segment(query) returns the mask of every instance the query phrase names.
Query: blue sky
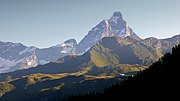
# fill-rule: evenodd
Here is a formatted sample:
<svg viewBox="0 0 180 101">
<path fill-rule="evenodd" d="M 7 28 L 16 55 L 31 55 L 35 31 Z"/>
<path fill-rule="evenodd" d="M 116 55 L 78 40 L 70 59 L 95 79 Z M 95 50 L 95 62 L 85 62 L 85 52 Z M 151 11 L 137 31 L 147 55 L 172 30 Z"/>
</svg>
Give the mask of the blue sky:
<svg viewBox="0 0 180 101">
<path fill-rule="evenodd" d="M 78 42 L 95 26 L 104 19 L 110 18 L 115 11 L 121 11 L 125 20 L 127 21 L 129 26 L 134 30 L 134 32 L 142 38 L 146 38 L 152 36 L 159 38 L 167 38 L 180 33 L 180 0 L 0 0 L 0 41 L 20 42 L 24 44 L 29 46 L 48 47 L 62 42 L 70 38 L 75 38 Z"/>
</svg>

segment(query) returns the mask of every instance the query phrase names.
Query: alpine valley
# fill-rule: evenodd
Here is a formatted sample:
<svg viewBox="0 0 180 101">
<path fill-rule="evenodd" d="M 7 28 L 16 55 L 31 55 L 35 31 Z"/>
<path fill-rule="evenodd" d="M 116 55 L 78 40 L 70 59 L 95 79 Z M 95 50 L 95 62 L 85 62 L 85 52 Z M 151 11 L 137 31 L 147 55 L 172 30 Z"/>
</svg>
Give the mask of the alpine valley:
<svg viewBox="0 0 180 101">
<path fill-rule="evenodd" d="M 75 39 L 70 39 L 62 43 L 48 48 L 40 49 L 36 47 L 27 47 L 20 43 L 4 42 L 0 42 L 0 100 L 1 101 L 60 101 L 67 98 L 72 95 L 79 94 L 85 94 L 93 92 L 101 92 L 107 87 L 116 83 L 119 83 L 123 80 L 145 69 L 149 66 L 156 61 L 167 52 L 171 52 L 172 47 L 180 43 L 180 35 L 177 35 L 170 38 L 164 39 L 158 39 L 153 37 L 142 39 L 129 27 L 127 23 L 123 18 L 121 12 L 114 12 L 112 17 L 110 19 L 106 19 L 102 21 L 88 32 L 88 33 L 78 44 Z"/>
</svg>

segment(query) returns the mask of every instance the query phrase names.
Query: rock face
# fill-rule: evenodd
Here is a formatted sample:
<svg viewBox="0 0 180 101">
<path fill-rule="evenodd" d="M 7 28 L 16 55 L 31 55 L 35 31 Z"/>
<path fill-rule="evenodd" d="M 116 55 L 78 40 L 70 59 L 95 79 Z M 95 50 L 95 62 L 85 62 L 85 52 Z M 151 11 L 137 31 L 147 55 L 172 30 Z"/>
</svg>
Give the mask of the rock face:
<svg viewBox="0 0 180 101">
<path fill-rule="evenodd" d="M 27 69 L 32 67 L 36 67 L 38 65 L 43 65 L 50 62 L 50 61 L 54 61 L 58 59 L 67 55 L 75 54 L 76 52 L 75 48 L 74 48 L 77 43 L 74 39 L 70 39 L 61 44 L 52 47 L 41 49 L 40 49 L 36 47 L 30 47 L 24 46 L 24 45 L 19 43 L 5 42 L 0 42 L 0 73 L 12 72 L 13 71 L 21 69 Z"/>
<path fill-rule="evenodd" d="M 37 66 L 38 61 L 36 55 L 35 57 L 35 53 L 36 47 L 27 47 L 19 43 L 4 42 L 0 42 L 0 73 L 4 72 L 8 72 L 13 71 L 19 69 L 26 69 L 30 67 L 34 67 Z"/>
<path fill-rule="evenodd" d="M 79 53 L 83 53 L 87 51 L 88 49 L 94 45 L 100 40 L 105 37 L 117 36 L 118 37 L 124 38 L 128 36 L 129 36 L 136 39 L 140 39 L 133 31 L 128 25 L 126 21 L 123 18 L 121 13 L 119 12 L 114 12 L 112 17 L 109 19 L 107 19 L 102 21 L 96 26 L 90 30 L 88 34 L 80 41 L 79 46 L 80 47 L 78 51 Z"/>
</svg>

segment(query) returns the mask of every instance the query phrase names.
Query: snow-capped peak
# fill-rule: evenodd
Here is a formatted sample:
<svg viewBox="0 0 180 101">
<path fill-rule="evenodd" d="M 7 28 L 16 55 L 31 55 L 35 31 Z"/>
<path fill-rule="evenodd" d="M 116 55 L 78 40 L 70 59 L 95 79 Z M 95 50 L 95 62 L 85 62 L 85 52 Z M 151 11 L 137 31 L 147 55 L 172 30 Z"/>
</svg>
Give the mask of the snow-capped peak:
<svg viewBox="0 0 180 101">
<path fill-rule="evenodd" d="M 113 15 L 109 20 L 109 21 L 113 21 L 113 22 L 117 23 L 118 20 L 123 20 L 123 18 L 121 12 L 114 12 Z"/>
<path fill-rule="evenodd" d="M 94 45 L 100 40 L 104 37 L 109 37 L 114 36 L 124 38 L 128 36 L 138 39 L 139 39 L 139 38 L 127 24 L 127 23 L 123 18 L 121 12 L 114 12 L 112 17 L 109 19 L 104 20 L 102 21 L 90 31 L 89 32 L 80 42 L 79 45 L 80 47 L 84 47 L 77 50 L 79 51 L 77 52 L 81 53 L 85 51 L 88 47 L 92 47 Z"/>
</svg>

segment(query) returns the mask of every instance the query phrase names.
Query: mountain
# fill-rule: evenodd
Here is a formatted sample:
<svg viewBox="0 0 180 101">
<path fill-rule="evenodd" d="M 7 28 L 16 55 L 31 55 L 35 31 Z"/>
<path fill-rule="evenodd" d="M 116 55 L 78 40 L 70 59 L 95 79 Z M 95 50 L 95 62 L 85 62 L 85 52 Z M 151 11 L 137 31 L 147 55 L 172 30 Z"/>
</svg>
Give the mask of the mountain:
<svg viewBox="0 0 180 101">
<path fill-rule="evenodd" d="M 48 64 L 38 66 L 34 68 L 27 70 L 23 70 L 11 73 L 2 74 L 0 77 L 0 81 L 6 80 L 10 75 L 12 79 L 31 74 L 39 73 L 50 74 L 64 73 L 64 72 L 68 73 L 77 72 L 84 68 L 91 68 L 95 66 L 101 68 L 108 66 L 115 66 L 119 64 L 128 64 L 135 65 L 133 64 L 144 65 L 149 65 L 153 63 L 154 61 L 158 60 L 158 57 L 154 52 L 151 47 L 147 46 L 146 45 L 146 44 L 131 38 L 130 37 L 125 39 L 119 37 L 113 36 L 115 37 L 105 37 L 98 42 L 97 44 L 90 48 L 87 52 L 82 55 L 79 56 L 73 55 L 66 56 Z"/>
<path fill-rule="evenodd" d="M 173 47 L 178 44 L 180 43 L 180 34 L 178 35 L 176 35 L 171 38 L 161 39 L 159 39 L 152 37 L 144 39 L 143 42 L 147 44 L 146 45 L 150 46 L 150 48 L 151 46 L 153 50 L 154 49 L 156 54 L 160 56 L 160 57 L 164 55 L 166 53 L 171 51 L 172 47 Z"/>
<path fill-rule="evenodd" d="M 110 37 L 105 37 L 103 38 L 97 43 L 89 49 L 90 50 L 85 53 L 89 55 L 90 60 L 89 64 L 94 65 L 98 67 L 102 67 L 110 65 L 123 64 L 135 64 L 146 65 L 146 66 L 150 65 L 156 61 L 166 52 L 170 52 L 171 50 L 171 48 L 180 43 L 180 35 L 176 35 L 171 38 L 165 39 L 156 39 L 156 41 L 152 41 L 150 40 L 151 38 L 137 40 L 137 38 L 132 37 L 128 36 L 124 38 L 114 36 Z"/>
<path fill-rule="evenodd" d="M 63 48 L 60 52 L 67 55 L 72 55 L 76 55 L 76 48 L 75 48 L 77 44 L 76 40 L 74 39 L 71 39 L 67 40 L 63 43 L 56 46 L 57 47 L 62 47 Z M 68 53 L 69 54 L 67 54 L 67 53 Z"/>
<path fill-rule="evenodd" d="M 68 72 L 66 73 L 77 72 L 84 68 L 89 67 L 91 67 L 90 68 L 94 66 L 102 68 L 102 67 L 111 66 L 115 66 L 119 64 L 132 64 L 145 65 L 149 65 L 158 60 L 160 56 L 157 55 L 155 48 L 152 48 L 152 45 L 147 45 L 145 42 L 134 39 L 130 37 L 122 38 L 114 36 L 112 37 L 105 37 L 100 40 L 97 44 L 90 48 L 87 52 L 82 55 L 79 56 L 73 55 L 66 56 L 48 64 L 38 66 L 34 68 L 27 70 L 19 71 L 11 73 L 2 74 L 0 77 L 0 81 L 5 79 L 9 76 L 11 76 L 11 78 L 17 78 L 26 75 L 37 73 L 54 74 Z M 60 45 L 65 47 L 70 46 L 66 44 L 68 43 L 64 43 Z M 50 54 L 47 53 L 49 52 L 41 54 L 47 54 L 46 57 Z M 56 55 L 55 53 L 54 56 Z M 37 57 L 39 56 L 38 54 Z"/>
<path fill-rule="evenodd" d="M 88 34 L 78 43 L 77 48 L 77 54 L 82 54 L 89 50 L 89 49 L 97 43 L 103 38 L 106 37 L 110 37 L 114 36 L 119 37 L 125 39 L 130 38 L 134 40 L 134 42 L 139 42 L 144 44 L 149 47 L 149 50 L 151 50 L 155 52 L 158 57 L 158 58 L 162 56 L 167 52 L 170 52 L 171 50 L 171 48 L 180 43 L 180 35 L 173 36 L 172 38 L 163 39 L 159 39 L 152 37 L 144 39 L 142 39 L 137 35 L 134 32 L 128 25 L 126 21 L 124 20 L 122 15 L 121 12 L 114 12 L 112 17 L 109 19 L 104 20 L 102 21 L 88 32 Z"/>
<path fill-rule="evenodd" d="M 171 52 L 171 48 L 180 43 L 180 35 L 173 36 L 172 38 L 162 39 L 158 39 L 153 37 L 142 39 L 134 33 L 132 29 L 128 26 L 126 21 L 123 18 L 121 12 L 114 12 L 113 16 L 110 19 L 104 20 L 101 22 L 91 30 L 89 32 L 78 44 L 75 39 L 70 39 L 58 45 L 47 48 L 40 49 L 36 47 L 27 47 L 22 44 L 18 43 L 4 42 L 0 42 L 0 100 L 3 101 L 60 101 L 72 95 L 79 94 L 87 94 L 91 92 L 103 92 L 103 89 L 110 86 L 116 83 L 120 83 L 125 80 L 132 77 L 138 73 L 142 73 L 143 70 L 151 70 L 151 66 L 149 69 L 147 67 L 156 61 L 167 52 Z M 126 93 L 126 89 L 121 91 L 123 95 L 123 93 L 126 95 L 131 94 L 140 89 L 135 89 L 131 88 L 134 89 L 127 92 Z M 151 84 L 151 81 L 146 83 L 137 83 L 137 87 L 139 88 L 139 85 L 146 87 L 146 85 Z M 160 60 L 159 65 L 155 68 L 166 65 L 167 60 L 164 62 Z M 150 72 L 144 72 L 148 79 L 149 75 L 151 76 Z M 169 76 L 169 72 L 166 72 L 166 78 L 170 80 Z M 159 74 L 152 74 L 153 79 Z M 133 79 L 129 79 L 132 80 L 128 85 L 133 84 Z M 173 50 L 172 54 L 179 52 Z M 145 91 L 137 93 L 140 94 L 144 93 Z M 175 58 L 176 62 L 179 58 Z M 154 67 L 155 72 L 157 71 Z M 172 64 L 173 68 L 175 66 Z M 173 61 L 173 57 L 171 61 Z M 122 94 L 118 92 L 118 94 Z"/>
<path fill-rule="evenodd" d="M 23 100 L 30 101 L 30 100 L 37 101 L 60 101 L 63 99 L 75 94 L 84 94 L 95 91 L 99 92 L 104 90 L 103 89 L 115 83 L 119 83 L 123 80 L 129 77 L 134 75 L 138 72 L 148 68 L 142 65 L 137 65 L 140 64 L 146 63 L 154 61 L 155 54 L 149 50 L 152 45 L 146 46 L 146 44 L 141 41 L 138 41 L 129 37 L 124 39 L 119 37 L 113 37 L 106 37 L 102 39 L 94 46 L 84 54 L 80 56 L 66 56 L 57 60 L 57 61 L 26 70 L 14 71 L 16 72 L 1 74 L 0 77 L 0 86 L 3 87 L 1 91 L 1 96 L 0 100 L 5 101 L 25 101 Z M 124 62 L 124 58 L 128 59 Z M 122 54 L 126 52 L 129 54 Z M 129 92 L 125 93 L 128 95 Z M 166 75 L 169 73 L 167 71 Z M 139 85 L 140 83 L 136 84 Z"/>
<path fill-rule="evenodd" d="M 135 40 L 131 38 L 126 37 L 126 39 L 125 39 L 118 37 L 105 37 L 97 44 L 91 49 L 90 50 L 91 54 L 91 58 L 93 62 L 94 63 L 99 67 L 108 66 L 106 65 L 123 64 L 134 64 L 149 65 L 153 63 L 154 61 L 158 60 L 159 57 L 152 51 L 150 47 L 146 46 L 146 44 L 145 44 L 140 41 Z M 137 42 L 134 42 L 135 41 Z"/>
<path fill-rule="evenodd" d="M 40 49 L 36 47 L 30 46 L 32 47 L 28 47 L 20 43 L 4 42 L 0 42 L 0 73 L 12 72 L 13 71 L 21 69 L 27 69 L 32 67 L 36 67 L 38 65 L 42 65 L 58 59 L 67 55 L 75 54 L 75 48 L 74 48 L 77 43 L 74 39 L 69 39 L 63 43 L 52 47 L 41 49 Z"/>
<path fill-rule="evenodd" d="M 27 70 L 23 70 L 17 71 L 10 73 L 1 74 L 0 77 L 1 85 L 7 87 L 1 95 L 4 96 L 0 97 L 6 101 L 15 101 L 15 100 L 19 101 L 36 99 L 36 96 L 40 100 L 44 99 L 42 98 L 53 99 L 50 96 L 58 95 L 55 97 L 60 97 L 65 98 L 71 95 L 80 93 L 83 94 L 87 93 L 91 91 L 102 91 L 104 88 L 109 86 L 124 79 L 127 79 L 127 77 L 135 74 L 139 71 L 146 69 L 146 65 L 152 64 L 154 61 L 158 60 L 158 56 L 155 51 L 157 51 L 153 47 L 154 42 L 146 41 L 150 39 L 138 40 L 131 37 L 119 38 L 121 37 L 112 36 L 114 37 L 106 37 L 102 38 L 99 42 L 92 47 L 84 54 L 80 56 L 72 55 L 66 56 L 57 60 L 57 61 L 53 62 L 43 65 L 38 66 L 35 68 L 31 68 Z M 13 95 L 17 97 L 10 99 L 8 98 Z M 92 89 L 88 87 L 92 87 L 95 86 L 98 88 Z M 18 92 L 25 94 L 24 96 L 18 94 Z M 27 93 L 30 97 L 25 97 Z M 65 41 L 64 46 L 68 45 Z M 80 89 L 77 93 L 76 88 Z M 172 37 L 176 39 L 178 36 Z M 153 44 L 147 44 L 147 42 L 151 43 Z M 170 40 L 169 38 L 165 41 Z M 24 84 L 22 85 L 18 84 Z"/>
<path fill-rule="evenodd" d="M 155 100 L 168 99 L 174 100 L 180 97 L 177 96 L 179 89 L 179 71 L 180 63 L 179 65 L 180 55 L 180 43 L 179 45 L 173 48 L 171 53 L 166 54 L 160 59 L 152 65 L 147 69 L 139 73 L 138 74 L 128 78 L 128 79 L 120 84 L 117 84 L 112 86 L 108 88 L 102 93 L 96 93 L 84 95 L 74 96 L 70 97 L 68 101 L 96 101 L 103 100 L 105 101 L 121 99 L 122 100 L 138 100 L 142 101 L 147 99 L 152 100 L 157 99 Z"/>
<path fill-rule="evenodd" d="M 76 50 L 75 46 L 77 45 L 77 41 L 76 43 L 75 39 L 70 39 L 62 43 L 55 46 L 54 46 L 47 48 L 41 49 L 37 49 L 36 52 L 37 57 L 40 61 L 40 65 L 42 65 L 46 63 L 53 62 L 51 61 L 56 61 L 58 59 L 67 55 L 72 55 L 76 54 Z"/>
<path fill-rule="evenodd" d="M 90 30 L 88 34 L 78 43 L 77 43 L 75 39 L 70 39 L 58 45 L 47 48 L 40 49 L 36 47 L 27 47 L 20 43 L 2 42 L 0 42 L 0 73 L 3 73 L 12 72 L 16 70 L 32 68 L 32 67 L 36 67 L 37 65 L 41 65 L 58 60 L 60 58 L 64 57 L 68 55 L 82 55 L 94 46 L 96 45 L 99 49 L 102 45 L 101 44 L 97 45 L 96 44 L 100 42 L 103 38 L 108 37 L 117 37 L 121 38 L 122 42 L 122 47 L 118 49 L 115 47 L 109 47 L 114 45 L 110 45 L 116 43 L 108 43 L 111 44 L 107 47 L 117 49 L 115 53 L 113 53 L 113 54 L 117 55 L 118 54 L 122 54 L 117 56 L 106 56 L 105 55 L 108 54 L 112 55 L 113 52 L 104 54 L 103 53 L 97 53 L 96 49 L 94 47 L 94 50 L 90 53 L 95 52 L 96 56 L 93 55 L 92 58 L 100 58 L 105 62 L 107 63 L 100 62 L 102 63 L 97 63 L 97 66 L 102 65 L 113 64 L 107 62 L 108 61 L 110 62 L 108 58 L 115 59 L 117 64 L 118 62 L 119 64 L 119 58 L 122 63 L 125 63 L 124 61 L 128 60 L 129 62 L 126 63 L 130 63 L 135 63 L 149 65 L 155 61 L 160 57 L 167 52 L 170 52 L 172 47 L 180 43 L 180 38 L 179 40 L 180 35 L 175 36 L 171 38 L 163 39 L 159 39 L 151 37 L 152 38 L 142 39 L 134 33 L 132 29 L 128 26 L 127 22 L 123 19 L 122 14 L 119 12 L 114 12 L 112 18 L 108 19 L 102 21 L 96 26 Z M 98 56 L 99 54 L 102 55 L 102 56 Z M 126 56 L 130 58 L 127 59 Z M 115 41 L 109 40 L 113 42 Z M 105 57 L 101 57 L 103 56 L 103 54 Z M 127 44 L 129 45 L 124 45 Z M 117 51 L 120 50 L 119 52 Z M 104 60 L 102 59 L 105 58 Z"/>
<path fill-rule="evenodd" d="M 17 71 L 10 73 L 4 73 L 0 75 L 1 86 L 7 85 L 5 86 L 9 89 L 2 89 L 5 91 L 0 95 L 2 95 L 1 100 L 4 101 L 12 101 L 35 100 L 42 100 L 43 98 L 52 99 L 48 96 L 53 96 L 50 94 L 55 93 L 52 95 L 61 94 L 56 96 L 59 97 L 65 98 L 71 95 L 80 93 L 82 94 L 94 91 L 102 91 L 106 87 L 127 78 L 128 76 L 136 74 L 139 71 L 143 70 L 147 67 L 140 64 L 141 60 L 137 58 L 133 53 L 133 44 L 130 40 L 128 41 L 122 38 L 117 37 L 105 37 L 102 39 L 94 46 L 84 54 L 80 56 L 66 56 L 57 60 L 57 61 L 53 62 L 43 65 L 38 66 L 35 68 L 31 68 L 27 70 L 23 70 Z M 129 55 L 120 54 L 128 50 Z M 23 93 L 25 95 L 19 95 L 19 93 Z M 11 97 L 11 99 L 8 98 L 13 95 L 16 97 Z M 127 61 L 123 60 L 127 57 Z M 77 93 L 77 87 L 79 90 Z M 92 89 L 95 85 L 96 87 Z M 114 44 L 113 46 L 110 44 Z M 25 96 L 28 95 L 28 97 Z M 132 58 L 134 59 L 129 59 Z"/>
<path fill-rule="evenodd" d="M 35 54 L 36 47 L 27 47 L 22 44 L 18 43 L 4 42 L 0 42 L 0 73 L 8 71 L 13 71 L 19 69 L 26 69 L 30 67 L 33 67 L 37 66 L 37 58 Z"/>
<path fill-rule="evenodd" d="M 103 38 L 106 37 L 110 37 L 115 36 L 119 37 L 124 38 L 128 36 L 129 36 L 138 40 L 140 39 L 133 31 L 128 25 L 126 21 L 123 18 L 121 13 L 119 12 L 114 12 L 112 17 L 109 19 L 104 20 L 102 21 L 96 26 L 90 30 L 88 34 L 81 40 L 79 44 L 78 44 L 80 48 L 78 48 L 78 53 L 83 53 L 90 49 L 90 48 Z"/>
</svg>

